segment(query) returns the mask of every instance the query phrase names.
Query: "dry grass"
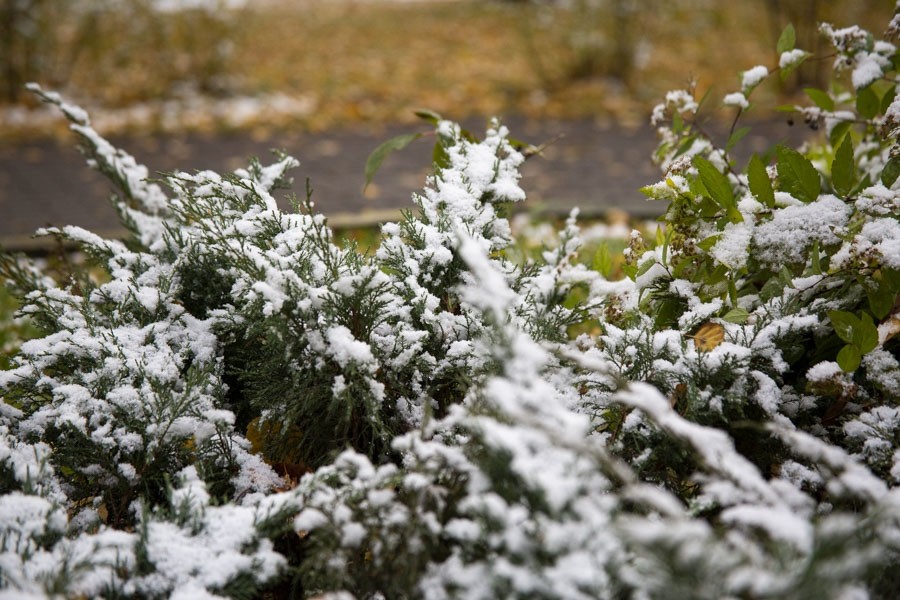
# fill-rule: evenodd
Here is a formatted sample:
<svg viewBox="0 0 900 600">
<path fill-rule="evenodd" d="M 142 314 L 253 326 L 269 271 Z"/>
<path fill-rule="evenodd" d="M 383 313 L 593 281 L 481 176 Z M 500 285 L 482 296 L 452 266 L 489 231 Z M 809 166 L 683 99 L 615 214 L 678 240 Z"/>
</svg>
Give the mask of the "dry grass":
<svg viewBox="0 0 900 600">
<path fill-rule="evenodd" d="M 611 118 L 630 123 L 644 120 L 648 111 L 667 89 L 685 86 L 693 77 L 701 89 L 713 85 L 720 94 L 737 86 L 737 71 L 758 64 L 774 65 L 775 23 L 770 23 L 764 0 L 671 2 L 653 0 L 636 17 L 628 41 L 641 47 L 639 63 L 625 82 L 608 75 L 616 69 L 607 46 L 586 53 L 572 48 L 571 33 L 598 34 L 602 40 L 614 35 L 609 14 L 573 21 L 560 14 L 514 3 L 470 0 L 401 4 L 378 2 L 273 0 L 239 12 L 237 22 L 227 25 L 213 21 L 169 23 L 165 35 L 135 35 L 128 23 L 101 24 L 64 84 L 76 99 L 101 99 L 105 110 L 173 95 L 179 81 L 193 76 L 207 92 L 250 95 L 275 93 L 304 98 L 309 109 L 279 118 L 275 124 L 320 129 L 361 121 L 374 123 L 409 120 L 414 108 L 427 107 L 458 120 L 473 115 L 517 113 L 540 117 Z M 855 21 L 880 31 L 893 8 L 888 0 L 848 0 L 828 4 L 825 16 L 842 25 Z M 224 62 L 208 51 L 225 40 L 231 48 Z M 144 126 L 153 128 L 160 120 L 148 119 Z"/>
</svg>

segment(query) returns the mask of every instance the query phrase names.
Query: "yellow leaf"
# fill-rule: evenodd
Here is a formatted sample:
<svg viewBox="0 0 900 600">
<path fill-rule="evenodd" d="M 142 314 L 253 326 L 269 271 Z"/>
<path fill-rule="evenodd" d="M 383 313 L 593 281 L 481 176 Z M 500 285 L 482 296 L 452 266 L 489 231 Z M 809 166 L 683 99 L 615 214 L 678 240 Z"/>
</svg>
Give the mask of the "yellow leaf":
<svg viewBox="0 0 900 600">
<path fill-rule="evenodd" d="M 717 347 L 724 339 L 725 330 L 723 326 L 717 323 L 707 322 L 698 329 L 694 336 L 695 345 L 698 350 L 703 351 L 709 351 Z"/>
<path fill-rule="evenodd" d="M 264 436 L 269 432 L 265 426 L 261 427 L 260 424 L 260 418 L 256 416 L 248 425 L 246 433 L 246 437 L 251 444 L 251 452 L 257 454 L 261 452 L 262 450 Z"/>
<path fill-rule="evenodd" d="M 248 424 L 246 436 L 251 445 L 251 452 L 263 455 L 263 459 L 282 477 L 284 484 L 275 491 L 287 491 L 296 487 L 303 474 L 310 472 L 309 468 L 292 456 L 270 456 L 265 452 L 267 439 L 281 435 L 281 424 L 276 422 L 264 421 L 258 416 Z M 292 427 L 288 432 L 288 446 L 299 444 L 300 438 L 300 430 Z"/>
<path fill-rule="evenodd" d="M 893 314 L 878 326 L 879 344 L 882 345 L 900 333 L 900 315 L 896 314 Z"/>
</svg>

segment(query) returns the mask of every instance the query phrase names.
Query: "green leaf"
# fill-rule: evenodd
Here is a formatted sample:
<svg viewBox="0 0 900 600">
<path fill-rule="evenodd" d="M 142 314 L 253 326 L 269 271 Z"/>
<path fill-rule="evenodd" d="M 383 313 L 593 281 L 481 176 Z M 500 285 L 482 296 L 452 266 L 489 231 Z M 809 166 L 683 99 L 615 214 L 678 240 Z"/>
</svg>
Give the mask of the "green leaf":
<svg viewBox="0 0 900 600">
<path fill-rule="evenodd" d="M 688 271 L 695 273 L 697 270 L 697 262 L 694 256 L 680 259 L 676 262 L 675 266 L 672 270 L 672 274 L 677 278 L 683 278 Z M 701 266 L 701 270 L 705 269 L 705 266 Z"/>
<path fill-rule="evenodd" d="M 432 162 L 435 169 L 443 169 L 449 167 L 450 163 L 450 159 L 446 149 L 439 139 L 434 145 L 432 155 Z"/>
<path fill-rule="evenodd" d="M 848 121 L 840 121 L 834 125 L 829 136 L 829 143 L 836 148 L 843 138 L 852 127 L 852 123 Z"/>
<path fill-rule="evenodd" d="M 896 293 L 900 292 L 900 270 L 887 267 L 881 269 L 881 277 L 882 285 L 885 285 L 891 293 Z"/>
<path fill-rule="evenodd" d="M 672 130 L 676 135 L 681 134 L 684 129 L 684 121 L 680 114 L 676 110 L 672 117 Z"/>
<path fill-rule="evenodd" d="M 720 240 L 723 234 L 716 234 L 708 237 L 697 243 L 697 247 L 707 252 L 709 252 L 714 245 Z"/>
<path fill-rule="evenodd" d="M 765 302 L 781 295 L 786 285 L 777 277 L 773 277 L 769 278 L 760 290 L 760 298 Z"/>
<path fill-rule="evenodd" d="M 661 247 L 661 254 L 660 261 L 662 265 L 668 265 L 668 252 L 669 246 L 668 242 L 669 236 L 667 235 Z M 670 232 L 671 235 L 671 229 Z"/>
<path fill-rule="evenodd" d="M 871 86 L 857 90 L 856 105 L 857 111 L 861 117 L 868 119 L 872 119 L 878 115 L 881 104 L 881 102 L 874 90 Z"/>
<path fill-rule="evenodd" d="M 754 154 L 750 160 L 747 170 L 749 185 L 751 193 L 764 205 L 770 208 L 774 207 L 775 200 L 773 187 L 764 164 L 758 155 Z"/>
<path fill-rule="evenodd" d="M 680 142 L 676 151 L 675 156 L 676 157 L 680 156 L 686 152 L 691 148 L 698 137 L 698 134 L 691 134 L 686 137 Z"/>
<path fill-rule="evenodd" d="M 850 344 L 854 343 L 857 336 L 856 331 L 861 327 L 860 320 L 852 313 L 844 311 L 828 311 L 828 316 L 836 333 L 840 339 Z"/>
<path fill-rule="evenodd" d="M 878 343 L 878 333 L 877 328 L 873 321 L 872 317 L 867 313 L 863 313 L 859 328 L 855 333 L 856 336 L 854 341 L 864 355 L 877 347 Z"/>
<path fill-rule="evenodd" d="M 715 201 L 707 197 L 703 197 L 700 201 L 697 209 L 701 216 L 708 219 L 713 219 L 718 212 L 719 208 Z"/>
<path fill-rule="evenodd" d="M 465 140 L 474 143 L 478 143 L 478 139 L 476 135 L 469 130 L 461 127 L 460 132 L 460 136 Z"/>
<path fill-rule="evenodd" d="M 846 372 L 851 372 L 856 370 L 860 366 L 862 354 L 857 347 L 850 345 L 845 345 L 839 352 L 837 356 L 837 362 L 841 369 Z"/>
<path fill-rule="evenodd" d="M 608 241 L 602 241 L 595 252 L 592 263 L 593 270 L 599 273 L 605 278 L 609 278 L 612 274 L 614 264 Z"/>
<path fill-rule="evenodd" d="M 689 195 L 694 202 L 694 203 L 706 201 L 714 207 L 713 215 L 717 214 L 721 208 L 718 203 L 713 200 L 708 191 L 699 177 L 692 177 L 688 179 Z"/>
<path fill-rule="evenodd" d="M 726 144 L 725 148 L 726 152 L 730 151 L 733 147 L 751 131 L 751 127 L 741 127 L 732 133 L 729 138 Z"/>
<path fill-rule="evenodd" d="M 900 154 L 889 159 L 881 173 L 881 182 L 889 189 L 900 176 Z"/>
<path fill-rule="evenodd" d="M 796 31 L 792 24 L 789 23 L 784 29 L 780 35 L 776 47 L 777 52 L 780 54 L 794 49 L 796 42 Z"/>
<path fill-rule="evenodd" d="M 656 188 L 652 185 L 648 185 L 641 187 L 638 191 L 646 196 L 651 199 L 657 200 L 661 198 L 656 194 Z"/>
<path fill-rule="evenodd" d="M 732 222 L 739 222 L 743 220 L 741 215 L 737 208 L 732 188 L 727 176 L 722 173 L 708 160 L 699 155 L 694 157 L 693 164 L 698 170 L 702 182 L 711 197 L 721 206 L 726 210 Z"/>
<path fill-rule="evenodd" d="M 777 169 L 782 189 L 790 193 L 802 201 L 808 203 L 815 201 L 818 197 L 820 190 L 820 184 L 819 173 L 807 158 L 795 150 L 784 146 L 777 146 Z"/>
<path fill-rule="evenodd" d="M 684 311 L 685 307 L 682 301 L 675 298 L 668 297 L 660 300 L 654 308 L 654 323 L 657 328 L 661 329 L 665 329 L 673 326 Z"/>
<path fill-rule="evenodd" d="M 884 319 L 889 315 L 893 307 L 895 299 L 895 294 L 891 291 L 890 286 L 887 281 L 881 281 L 876 286 L 871 289 L 867 290 L 870 309 L 877 319 Z"/>
<path fill-rule="evenodd" d="M 835 107 L 833 99 L 825 92 L 816 88 L 804 88 L 804 91 L 811 100 L 820 108 L 826 111 L 833 112 Z"/>
<path fill-rule="evenodd" d="M 860 355 L 867 353 L 874 349 L 878 343 L 878 332 L 871 316 L 864 312 L 861 319 L 852 313 L 844 311 L 829 311 L 828 316 L 831 321 L 837 335 L 841 339 L 857 350 Z"/>
<path fill-rule="evenodd" d="M 837 150 L 831 167 L 832 173 L 832 181 L 835 189 L 841 196 L 848 197 L 853 188 L 853 185 L 856 178 L 856 166 L 854 160 L 852 142 L 849 136 L 845 136 L 843 141 Z"/>
<path fill-rule="evenodd" d="M 822 274 L 823 272 L 820 255 L 819 240 L 815 239 L 812 245 L 810 252 L 810 257 L 812 269 L 813 274 L 818 275 Z"/>
<path fill-rule="evenodd" d="M 728 289 L 729 299 L 732 304 L 736 304 L 738 300 L 738 293 L 737 286 L 733 278 L 728 280 Z"/>
<path fill-rule="evenodd" d="M 371 153 L 367 159 L 364 170 L 365 176 L 365 188 L 370 184 L 374 176 L 387 156 L 391 153 L 402 149 L 418 138 L 423 137 L 421 133 L 405 134 L 393 138 L 381 144 Z"/>
<path fill-rule="evenodd" d="M 514 149 L 522 153 L 527 158 L 531 155 L 540 153 L 541 149 L 527 142 L 511 137 L 507 137 L 507 140 Z"/>
<path fill-rule="evenodd" d="M 705 92 L 698 102 L 698 107 L 694 114 L 699 114 L 707 101 L 708 101 L 712 94 L 712 87 L 708 87 Z"/>
<path fill-rule="evenodd" d="M 654 237 L 655 245 L 657 247 L 661 246 L 666 243 L 669 235 L 671 235 L 671 228 L 668 233 L 661 226 L 657 226 Z"/>
<path fill-rule="evenodd" d="M 729 273 L 729 269 L 725 265 L 719 264 L 707 275 L 706 275 L 704 283 L 708 286 L 713 286 L 725 281 Z M 703 280 L 703 279 L 698 273 L 698 280 Z"/>
<path fill-rule="evenodd" d="M 851 192 L 849 196 L 856 196 L 864 190 L 872 186 L 872 182 L 869 174 L 866 174 L 857 184 Z"/>
<path fill-rule="evenodd" d="M 893 102 L 896 96 L 896 89 L 892 84 L 887 90 L 881 100 L 880 114 L 885 114 L 890 106 Z"/>
<path fill-rule="evenodd" d="M 734 308 L 724 315 L 722 318 L 725 322 L 740 324 L 746 322 L 749 317 L 749 312 L 744 309 L 740 308 Z"/>
<path fill-rule="evenodd" d="M 787 265 L 782 265 L 778 273 L 778 275 L 786 286 L 792 286 L 794 275 L 791 270 Z"/>
<path fill-rule="evenodd" d="M 653 260 L 647 260 L 638 267 L 636 271 L 636 276 L 640 276 L 644 274 L 649 271 L 651 267 L 653 267 L 657 262 Z"/>
<path fill-rule="evenodd" d="M 429 109 L 419 109 L 414 111 L 415 116 L 432 124 L 436 125 L 444 119 L 441 116 L 441 115 Z"/>
</svg>

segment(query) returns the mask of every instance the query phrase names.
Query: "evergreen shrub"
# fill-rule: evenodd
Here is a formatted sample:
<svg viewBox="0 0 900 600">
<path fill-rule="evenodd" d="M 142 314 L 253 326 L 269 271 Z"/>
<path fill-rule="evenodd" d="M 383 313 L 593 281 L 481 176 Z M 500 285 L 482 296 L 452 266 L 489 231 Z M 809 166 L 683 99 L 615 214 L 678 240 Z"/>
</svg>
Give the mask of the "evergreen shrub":
<svg viewBox="0 0 900 600">
<path fill-rule="evenodd" d="M 435 171 L 402 221 L 385 225 L 375 252 L 339 243 L 307 195 L 285 213 L 273 198 L 296 161 L 286 156 L 228 174 L 175 172 L 158 185 L 134 159 L 97 135 L 84 111 L 34 87 L 69 118 L 91 164 L 116 183 L 114 205 L 131 234 L 124 240 L 105 239 L 75 226 L 41 231 L 76 244 L 90 260 L 65 280 L 50 278 L 37 262 L 5 256 L 1 270 L 38 335 L 22 343 L 0 377 L 0 598 L 216 598 L 890 598 L 896 595 L 900 545 L 900 303 L 900 99 L 895 99 L 900 55 L 893 44 L 859 29 L 821 26 L 835 48 L 836 76 L 827 90 L 808 90 L 812 106 L 796 109 L 824 138 L 801 148 L 778 146 L 740 166 L 731 151 L 746 131 L 738 128 L 722 148 L 704 133 L 693 91 L 672 91 L 655 112 L 664 178 L 643 191 L 669 206 L 655 241 L 634 233 L 624 253 L 625 278 L 609 281 L 608 255 L 588 268 L 574 214 L 540 259 L 517 263 L 506 211 L 526 197 L 517 176 L 525 155 L 496 121 L 479 141 L 454 124 L 435 118 Z M 777 65 L 751 67 L 723 102 L 743 115 L 754 87 L 809 58 L 786 29 L 779 43 Z M 900 32 L 896 16 L 886 39 Z"/>
</svg>

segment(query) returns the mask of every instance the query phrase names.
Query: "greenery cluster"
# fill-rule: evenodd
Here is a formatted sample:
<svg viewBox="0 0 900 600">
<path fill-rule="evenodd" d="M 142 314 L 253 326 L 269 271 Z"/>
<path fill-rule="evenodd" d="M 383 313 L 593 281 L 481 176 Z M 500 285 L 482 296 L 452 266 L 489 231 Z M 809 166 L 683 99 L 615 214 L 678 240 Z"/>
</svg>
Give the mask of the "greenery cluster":
<svg viewBox="0 0 900 600">
<path fill-rule="evenodd" d="M 526 196 L 517 181 L 526 152 L 494 121 L 482 140 L 428 112 L 435 135 L 434 172 L 402 221 L 385 225 L 377 250 L 339 243 L 306 194 L 289 213 L 279 209 L 273 196 L 297 161 L 286 156 L 225 175 L 209 172 L 171 174 L 161 187 L 135 160 L 97 135 L 84 111 L 37 87 L 33 91 L 65 112 L 92 164 L 119 189 L 113 202 L 131 236 L 111 241 L 74 226 L 41 232 L 76 244 L 90 260 L 63 282 L 50 278 L 39 262 L 5 256 L 0 267 L 38 335 L 23 343 L 0 376 L 0 597 L 277 598 L 889 598 L 896 592 L 900 545 L 900 303 L 900 100 L 895 99 L 900 52 L 862 29 L 821 27 L 835 48 L 837 75 L 826 90 L 808 89 L 813 106 L 792 109 L 826 136 L 800 149 L 778 146 L 740 166 L 731 153 L 747 130 L 736 128 L 723 148 L 704 133 L 693 91 L 674 90 L 655 111 L 664 179 L 643 191 L 669 207 L 653 242 L 634 232 L 624 254 L 624 278 L 612 281 L 609 255 L 581 261 L 582 242 L 574 213 L 554 245 L 534 260 L 518 261 L 506 213 Z M 810 59 L 788 27 L 779 40 L 777 65 L 748 68 L 724 102 L 742 116 L 757 85 Z M 382 146 L 377 161 L 409 139 Z M 888 29 L 888 39 L 900 30 L 900 15 Z"/>
</svg>

